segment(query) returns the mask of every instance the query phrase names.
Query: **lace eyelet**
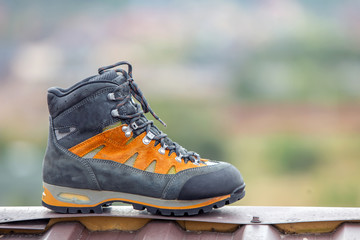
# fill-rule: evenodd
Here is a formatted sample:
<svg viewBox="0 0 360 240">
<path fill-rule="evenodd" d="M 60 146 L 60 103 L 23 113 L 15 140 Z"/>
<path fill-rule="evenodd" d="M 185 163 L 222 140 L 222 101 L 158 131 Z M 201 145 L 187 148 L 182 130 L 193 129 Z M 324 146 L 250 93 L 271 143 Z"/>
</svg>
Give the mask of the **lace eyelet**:
<svg viewBox="0 0 360 240">
<path fill-rule="evenodd" d="M 113 109 L 111 112 L 111 115 L 114 117 L 119 117 L 120 115 L 117 109 Z"/>
<path fill-rule="evenodd" d="M 180 163 L 182 162 L 182 156 L 183 156 L 180 152 L 178 157 L 177 155 L 175 158 L 175 160 Z"/>
<path fill-rule="evenodd" d="M 197 158 L 193 163 L 193 164 L 198 165 L 200 165 L 200 162 Z"/>
<path fill-rule="evenodd" d="M 126 137 L 130 137 L 132 132 L 132 128 L 129 126 L 123 126 L 122 129 L 123 133 L 124 132 Z"/>
<path fill-rule="evenodd" d="M 138 124 L 137 126 L 136 122 L 134 122 L 130 124 L 132 129 L 134 130 L 138 129 Z"/>
<path fill-rule="evenodd" d="M 148 145 L 155 136 L 150 130 L 143 139 L 144 140 L 142 140 L 145 145 Z"/>
<path fill-rule="evenodd" d="M 128 126 L 123 126 L 122 129 L 123 132 L 126 132 L 128 130 Z"/>
<path fill-rule="evenodd" d="M 167 146 L 165 143 L 163 147 L 162 145 L 162 147 L 158 149 L 158 152 L 163 155 L 165 155 L 165 153 Z"/>
<path fill-rule="evenodd" d="M 116 100 L 115 95 L 114 93 L 110 93 L 107 95 L 107 99 L 112 101 Z"/>
</svg>

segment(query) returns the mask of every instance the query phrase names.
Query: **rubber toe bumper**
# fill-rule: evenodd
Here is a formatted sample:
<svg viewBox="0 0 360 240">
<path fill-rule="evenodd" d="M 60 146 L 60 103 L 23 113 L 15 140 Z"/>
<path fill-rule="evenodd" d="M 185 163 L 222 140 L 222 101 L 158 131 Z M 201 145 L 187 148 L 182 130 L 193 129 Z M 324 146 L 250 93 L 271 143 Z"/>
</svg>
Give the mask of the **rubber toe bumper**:
<svg viewBox="0 0 360 240">
<path fill-rule="evenodd" d="M 183 186 L 179 194 L 178 200 L 190 200 L 208 198 L 229 194 L 233 193 L 236 189 L 240 189 L 245 187 L 243 179 L 239 171 L 233 166 L 227 163 L 226 166 L 217 171 L 200 175 L 195 176 L 189 179 Z M 222 163 L 218 163 L 221 164 L 226 164 Z"/>
</svg>

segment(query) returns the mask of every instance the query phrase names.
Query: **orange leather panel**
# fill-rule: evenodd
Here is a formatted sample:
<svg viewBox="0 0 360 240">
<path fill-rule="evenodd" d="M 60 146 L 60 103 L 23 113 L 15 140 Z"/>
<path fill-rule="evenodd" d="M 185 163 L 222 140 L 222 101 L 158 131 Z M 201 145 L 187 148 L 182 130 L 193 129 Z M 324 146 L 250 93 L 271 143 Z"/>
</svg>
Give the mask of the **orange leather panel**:
<svg viewBox="0 0 360 240">
<path fill-rule="evenodd" d="M 122 125 L 106 131 L 86 140 L 68 150 L 81 157 L 100 146 L 105 146 L 93 157 L 99 159 L 110 160 L 123 163 L 136 153 L 139 153 L 133 167 L 144 170 L 150 165 L 152 161 L 156 160 L 155 173 L 163 174 L 167 174 L 170 168 L 174 166 L 177 172 L 187 169 L 204 166 L 204 164 L 197 165 L 191 162 L 185 164 L 184 161 L 178 163 L 175 159 L 176 155 L 174 152 L 168 157 L 169 150 L 166 150 L 165 155 L 160 154 L 157 150 L 161 147 L 159 143 L 155 148 L 154 145 L 155 141 L 151 141 L 149 145 L 145 145 L 142 141 L 146 134 L 146 131 L 134 139 L 128 144 L 125 143 L 131 138 L 127 138 L 122 130 L 122 127 L 127 125 Z"/>
</svg>

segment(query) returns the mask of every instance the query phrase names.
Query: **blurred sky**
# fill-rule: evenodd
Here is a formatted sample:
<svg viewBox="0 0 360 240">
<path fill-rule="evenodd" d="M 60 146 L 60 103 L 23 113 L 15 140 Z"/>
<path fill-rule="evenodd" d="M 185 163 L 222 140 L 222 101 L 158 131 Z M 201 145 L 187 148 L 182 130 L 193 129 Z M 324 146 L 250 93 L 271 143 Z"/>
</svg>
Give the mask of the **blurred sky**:
<svg viewBox="0 0 360 240">
<path fill-rule="evenodd" d="M 349 168 L 343 170 L 345 176 L 349 169 L 358 167 L 360 140 L 360 1 L 267 0 L 263 1 L 144 1 L 25 1 L 0 1 L 0 171 L 4 178 L 17 179 L 15 190 L 8 196 L 24 196 L 14 194 L 41 186 L 41 161 L 47 138 L 48 116 L 46 101 L 46 89 L 53 86 L 68 87 L 88 76 L 97 74 L 97 68 L 123 60 L 131 61 L 134 68 L 134 78 L 160 117 L 173 125 L 164 131 L 174 134 L 186 144 L 194 143 L 196 150 L 237 164 L 238 168 L 245 168 L 245 175 L 252 181 L 251 176 L 257 176 L 251 160 L 261 165 L 266 161 L 267 155 L 258 156 L 264 148 L 275 142 L 274 151 L 288 147 L 292 155 L 302 149 L 306 154 L 310 151 L 313 157 L 321 155 L 320 165 L 312 165 L 312 169 L 319 169 L 321 164 L 332 166 L 329 171 L 337 170 L 344 152 L 350 156 Z M 287 199 L 290 204 L 337 204 L 360 205 L 360 190 L 345 199 L 327 201 L 330 189 L 322 195 L 318 195 L 299 200 Z M 314 175 L 331 179 L 331 174 L 314 172 L 312 178 L 305 174 L 300 180 L 305 193 L 317 190 L 309 187 L 312 180 L 320 182 Z M 278 197 L 268 202 L 257 197 L 255 190 L 248 203 L 263 204 L 284 204 Z M 288 138 L 277 139 L 289 134 L 296 136 L 294 141 L 295 150 L 282 142 L 288 142 Z M 15 197 L 0 198 L 0 204 L 16 204 Z M 339 148 L 334 155 L 341 157 L 326 157 L 333 144 Z M 264 166 L 263 179 L 276 177 Z M 31 199 L 17 204 L 36 203 L 37 196 Z M 319 137 L 309 151 L 308 141 Z M 282 194 L 292 187 L 275 190 Z M 0 184 L 0 190 L 9 189 L 8 185 Z M 262 190 L 260 184 L 254 184 L 253 189 Z M 277 180 L 275 184 L 290 177 L 286 176 Z M 279 154 L 286 160 L 287 152 Z M 189 113 L 185 118 L 180 109 Z M 29 184 L 21 188 L 21 181 Z M 238 160 L 239 156 L 250 161 Z M 198 135 L 195 139 L 190 134 Z M 273 158 L 280 158 L 276 153 Z"/>
</svg>

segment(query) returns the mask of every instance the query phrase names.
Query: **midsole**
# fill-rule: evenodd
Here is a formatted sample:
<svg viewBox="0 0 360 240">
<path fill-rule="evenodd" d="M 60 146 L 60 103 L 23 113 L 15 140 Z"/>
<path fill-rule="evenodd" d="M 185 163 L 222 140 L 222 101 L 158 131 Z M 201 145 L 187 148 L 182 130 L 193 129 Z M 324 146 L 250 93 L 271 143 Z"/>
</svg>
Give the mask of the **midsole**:
<svg viewBox="0 0 360 240">
<path fill-rule="evenodd" d="M 90 207 L 111 201 L 118 201 L 127 202 L 167 209 L 182 209 L 195 208 L 209 205 L 230 197 L 230 194 L 222 196 L 197 200 L 168 200 L 144 196 L 133 194 L 109 191 L 101 191 L 86 189 L 81 189 L 58 186 L 45 183 L 43 183 L 44 188 L 43 199 L 44 202 L 50 205 L 69 207 Z"/>
</svg>

